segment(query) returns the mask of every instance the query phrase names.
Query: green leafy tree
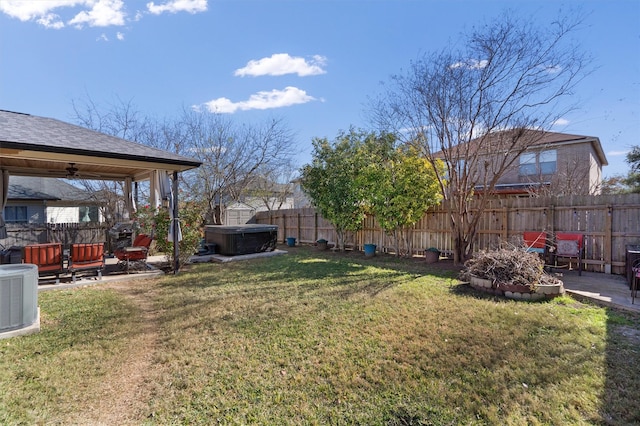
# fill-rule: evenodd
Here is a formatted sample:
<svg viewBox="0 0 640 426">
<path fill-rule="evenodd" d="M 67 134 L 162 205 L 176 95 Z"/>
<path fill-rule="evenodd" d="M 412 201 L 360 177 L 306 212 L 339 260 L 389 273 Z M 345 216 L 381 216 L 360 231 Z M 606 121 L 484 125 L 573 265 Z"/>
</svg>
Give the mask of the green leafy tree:
<svg viewBox="0 0 640 426">
<path fill-rule="evenodd" d="M 601 194 L 621 194 L 628 193 L 629 189 L 625 182 L 626 182 L 626 177 L 622 175 L 616 175 L 603 179 L 600 185 L 600 190 Z"/>
<path fill-rule="evenodd" d="M 355 232 L 361 229 L 365 215 L 364 196 L 361 177 L 364 166 L 363 145 L 364 133 L 350 129 L 349 133 L 341 133 L 332 143 L 325 138 L 314 138 L 313 144 L 312 162 L 301 169 L 301 185 L 303 189 L 323 217 L 334 225 L 337 234 L 339 250 L 344 251 L 345 241 L 345 233 L 349 231 Z"/>
<path fill-rule="evenodd" d="M 601 184 L 601 194 L 615 194 L 640 193 L 640 146 L 633 146 L 630 152 L 627 153 L 626 160 L 630 167 L 630 169 L 627 175 L 618 174 L 604 179 Z"/>
<path fill-rule="evenodd" d="M 378 140 L 387 140 L 381 144 L 380 149 L 372 151 L 383 155 L 378 158 L 374 158 L 367 167 L 364 176 L 368 205 L 383 230 L 394 238 L 396 256 L 400 256 L 404 249 L 404 254 L 408 255 L 412 254 L 412 226 L 422 219 L 427 209 L 431 206 L 440 202 L 441 198 L 440 186 L 433 166 L 425 158 L 421 158 L 415 149 L 404 150 L 393 148 L 390 138 L 396 139 L 392 136 L 388 135 Z M 443 162 L 436 162 L 435 166 L 440 168 L 439 173 L 443 172 L 444 166 Z"/>
</svg>

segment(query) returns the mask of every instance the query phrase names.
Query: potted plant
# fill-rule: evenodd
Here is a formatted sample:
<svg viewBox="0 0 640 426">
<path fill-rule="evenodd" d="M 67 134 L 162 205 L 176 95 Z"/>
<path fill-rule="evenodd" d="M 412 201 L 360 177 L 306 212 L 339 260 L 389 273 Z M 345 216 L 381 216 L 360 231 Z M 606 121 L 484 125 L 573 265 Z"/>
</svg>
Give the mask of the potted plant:
<svg viewBox="0 0 640 426">
<path fill-rule="evenodd" d="M 325 239 L 319 239 L 315 242 L 317 243 L 317 248 L 320 250 L 326 250 L 328 247 L 328 241 Z"/>
<path fill-rule="evenodd" d="M 425 259 L 427 263 L 434 263 L 439 261 L 440 253 L 438 249 L 434 247 L 431 247 L 425 250 Z"/>
<path fill-rule="evenodd" d="M 364 250 L 365 256 L 370 257 L 375 256 L 375 254 L 377 246 L 376 244 L 364 244 Z"/>
</svg>

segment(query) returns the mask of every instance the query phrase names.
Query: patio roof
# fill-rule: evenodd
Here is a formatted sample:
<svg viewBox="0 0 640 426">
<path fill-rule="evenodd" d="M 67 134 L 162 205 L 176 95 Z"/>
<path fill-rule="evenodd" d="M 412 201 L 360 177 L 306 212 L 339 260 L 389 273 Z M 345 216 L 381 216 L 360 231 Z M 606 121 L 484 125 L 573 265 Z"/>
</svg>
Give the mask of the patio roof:
<svg viewBox="0 0 640 426">
<path fill-rule="evenodd" d="M 7 176 L 73 177 L 85 179 L 102 179 L 106 180 L 135 181 L 151 179 L 155 170 L 174 175 L 171 191 L 174 206 L 170 212 L 173 218 L 170 233 L 174 239 L 174 273 L 178 271 L 179 237 L 178 204 L 178 173 L 198 167 L 202 164 L 196 160 L 119 138 L 53 119 L 15 112 L 0 110 L 0 203 L 0 239 L 6 238 L 6 228 L 2 214 L 8 188 Z M 129 197 L 131 189 L 127 182 Z"/>
<path fill-rule="evenodd" d="M 198 167 L 202 163 L 193 159 L 119 138 L 53 119 L 21 113 L 0 110 L 0 168 L 9 171 L 9 175 L 56 177 L 69 177 L 68 167 L 77 168 L 76 177 L 87 179 L 123 180 L 128 177 L 134 181 L 148 179 L 152 170 L 164 170 L 168 172 L 180 172 Z"/>
</svg>

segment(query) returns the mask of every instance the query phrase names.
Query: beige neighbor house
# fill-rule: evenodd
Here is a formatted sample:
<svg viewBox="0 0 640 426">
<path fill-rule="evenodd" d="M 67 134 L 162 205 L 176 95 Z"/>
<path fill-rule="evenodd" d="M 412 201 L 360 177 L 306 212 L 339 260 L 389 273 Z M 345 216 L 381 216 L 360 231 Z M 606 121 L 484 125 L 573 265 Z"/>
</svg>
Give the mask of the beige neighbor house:
<svg viewBox="0 0 640 426">
<path fill-rule="evenodd" d="M 522 130 L 526 133 L 523 138 L 529 147 L 515 159 L 511 167 L 500 177 L 496 184 L 496 194 L 501 195 L 521 196 L 542 195 L 595 195 L 600 193 L 602 177 L 602 167 L 608 163 L 600 142 L 597 137 L 533 130 Z M 475 163 L 483 166 L 483 170 L 478 171 L 476 182 L 485 182 L 485 174 L 491 174 L 491 163 L 508 154 L 495 147 L 508 146 L 502 140 L 510 138 L 514 130 L 493 133 L 482 140 L 473 140 L 470 144 L 481 143 L 479 162 Z M 482 191 L 483 185 L 478 185 L 477 190 Z"/>
<path fill-rule="evenodd" d="M 258 197 L 246 197 L 243 201 L 230 203 L 225 209 L 224 220 L 224 225 L 239 225 L 249 223 L 253 218 L 257 212 L 285 209 L 292 209 L 295 207 L 293 197 L 286 197 L 284 200 L 277 197 L 270 197 L 266 199 Z"/>
</svg>

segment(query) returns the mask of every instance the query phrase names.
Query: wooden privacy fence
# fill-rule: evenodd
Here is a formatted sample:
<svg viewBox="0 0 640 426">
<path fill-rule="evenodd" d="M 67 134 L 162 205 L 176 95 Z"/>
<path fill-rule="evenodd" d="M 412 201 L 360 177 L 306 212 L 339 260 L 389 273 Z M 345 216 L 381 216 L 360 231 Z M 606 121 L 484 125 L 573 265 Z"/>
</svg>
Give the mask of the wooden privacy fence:
<svg viewBox="0 0 640 426">
<path fill-rule="evenodd" d="M 14 246 L 25 246 L 31 244 L 54 242 L 62 243 L 64 247 L 68 247 L 73 243 L 86 243 L 109 242 L 108 233 L 109 228 L 106 224 L 90 223 L 30 224 L 14 224 L 8 223 L 7 230 L 8 237 L 1 243 L 7 248 Z"/>
<path fill-rule="evenodd" d="M 473 248 L 477 250 L 495 248 L 502 241 L 518 242 L 524 231 L 545 231 L 552 235 L 557 232 L 582 233 L 585 237 L 585 270 L 619 274 L 625 274 L 626 245 L 640 244 L 640 193 L 617 195 L 549 197 L 531 198 L 504 198 L 491 200 L 481 215 Z M 337 239 L 334 227 L 311 208 L 258 212 L 255 218 L 257 223 L 278 225 L 278 240 L 284 242 L 287 237 L 296 237 L 300 243 L 313 243 L 321 238 L 335 243 Z M 415 254 L 419 254 L 429 247 L 435 247 L 444 252 L 449 252 L 453 249 L 450 221 L 446 209 L 441 205 L 427 211 L 422 220 L 413 227 L 412 242 Z M 393 251 L 394 241 L 381 230 L 374 217 L 366 217 L 361 231 L 348 234 L 345 239 L 346 244 L 360 251 L 365 243 L 377 244 L 380 251 Z M 474 214 L 478 211 L 473 201 L 470 210 Z"/>
</svg>

